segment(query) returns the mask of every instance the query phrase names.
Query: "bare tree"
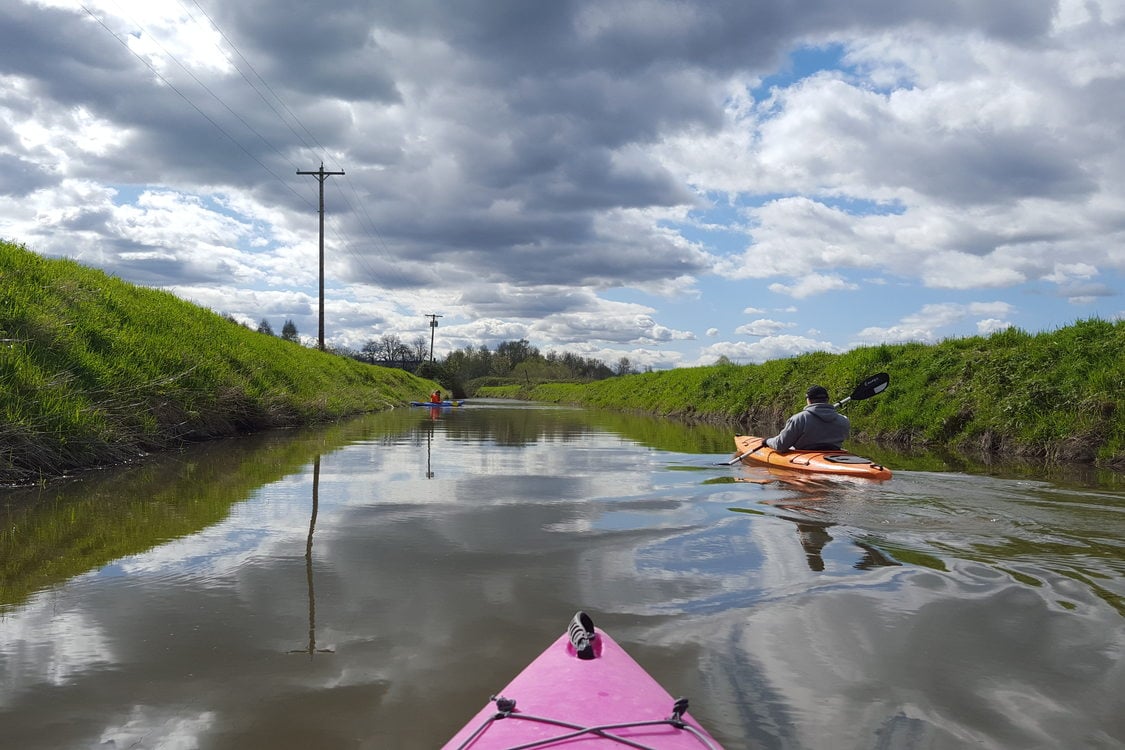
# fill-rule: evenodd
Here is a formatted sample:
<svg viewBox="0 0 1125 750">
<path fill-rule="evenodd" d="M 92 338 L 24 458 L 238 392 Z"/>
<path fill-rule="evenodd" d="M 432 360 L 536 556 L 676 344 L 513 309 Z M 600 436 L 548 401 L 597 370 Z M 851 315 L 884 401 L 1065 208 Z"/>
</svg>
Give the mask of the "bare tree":
<svg viewBox="0 0 1125 750">
<path fill-rule="evenodd" d="M 425 361 L 428 357 L 429 348 L 429 343 L 425 336 L 418 334 L 411 342 L 412 351 L 411 354 L 412 358 L 419 361 Z"/>
<path fill-rule="evenodd" d="M 369 356 L 371 362 L 396 363 L 406 363 L 413 357 L 414 349 L 410 346 L 405 344 L 397 334 L 385 334 L 378 339 L 367 340 L 360 351 Z"/>
<path fill-rule="evenodd" d="M 380 345 L 378 341 L 374 339 L 370 339 L 364 343 L 360 350 L 360 351 L 363 356 L 363 361 L 370 363 L 374 363 L 378 356 L 380 349 Z"/>
</svg>

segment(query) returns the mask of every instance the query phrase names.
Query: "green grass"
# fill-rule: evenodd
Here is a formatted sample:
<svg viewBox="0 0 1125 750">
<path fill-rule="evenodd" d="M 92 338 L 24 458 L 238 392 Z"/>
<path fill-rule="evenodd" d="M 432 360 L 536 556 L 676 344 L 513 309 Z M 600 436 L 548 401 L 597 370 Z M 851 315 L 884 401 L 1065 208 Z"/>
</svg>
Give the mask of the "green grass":
<svg viewBox="0 0 1125 750">
<path fill-rule="evenodd" d="M 436 384 L 399 370 L 379 368 L 258 333 L 165 292 L 138 287 L 70 261 L 46 259 L 14 243 L 0 243 L 0 482 L 24 482 L 81 468 L 127 460 L 186 441 L 314 422 L 400 405 L 434 389 Z"/>
<path fill-rule="evenodd" d="M 477 388 L 474 393 L 475 397 L 496 398 L 502 398 L 515 399 L 520 398 L 525 389 L 519 385 L 510 384 L 495 386 L 488 386 Z"/>
<path fill-rule="evenodd" d="M 0 483 L 28 482 L 82 468 L 124 461 L 187 441 L 321 421 L 404 404 L 434 390 L 437 384 L 398 370 L 375 367 L 254 332 L 165 292 L 137 287 L 66 260 L 47 260 L 13 243 L 0 242 Z M 718 365 L 618 377 L 586 384 L 548 383 L 526 388 L 511 385 L 479 389 L 475 396 L 517 397 L 671 416 L 692 421 L 736 424 L 749 433 L 773 431 L 802 404 L 806 385 L 821 382 L 839 400 L 867 375 L 884 370 L 892 375 L 891 387 L 876 398 L 848 405 L 857 436 L 905 446 L 931 447 L 1125 466 L 1125 415 L 1117 403 L 1125 385 L 1125 323 L 1093 319 L 1034 336 L 1014 328 L 990 336 L 948 340 L 934 345 L 904 344 L 865 347 L 839 355 L 816 353 L 754 365 Z"/>
<path fill-rule="evenodd" d="M 903 446 L 938 448 L 1125 467 L 1125 412 L 1119 408 L 1119 397 L 1125 389 L 1125 323 L 1090 319 L 1038 335 L 1010 329 L 989 336 L 947 340 L 933 345 L 905 344 L 864 347 L 839 355 L 816 353 L 754 365 L 720 365 L 640 374 L 584 384 L 543 383 L 515 394 L 522 398 L 646 412 L 695 420 L 735 423 L 754 435 L 775 431 L 789 414 L 804 406 L 804 389 L 813 382 L 828 386 L 834 400 L 842 399 L 866 376 L 883 370 L 891 374 L 891 387 L 881 395 L 847 405 L 856 436 Z M 514 395 L 485 388 L 478 395 Z"/>
</svg>

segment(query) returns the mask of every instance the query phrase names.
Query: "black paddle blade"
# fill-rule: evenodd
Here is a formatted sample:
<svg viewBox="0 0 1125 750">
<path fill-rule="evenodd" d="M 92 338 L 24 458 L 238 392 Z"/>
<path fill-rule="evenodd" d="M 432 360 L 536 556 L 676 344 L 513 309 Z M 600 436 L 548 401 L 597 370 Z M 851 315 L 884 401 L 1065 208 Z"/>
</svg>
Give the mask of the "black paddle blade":
<svg viewBox="0 0 1125 750">
<path fill-rule="evenodd" d="M 862 382 L 850 395 L 850 400 L 864 400 L 880 393 L 888 387 L 890 379 L 889 375 L 884 372 L 869 377 Z"/>
</svg>

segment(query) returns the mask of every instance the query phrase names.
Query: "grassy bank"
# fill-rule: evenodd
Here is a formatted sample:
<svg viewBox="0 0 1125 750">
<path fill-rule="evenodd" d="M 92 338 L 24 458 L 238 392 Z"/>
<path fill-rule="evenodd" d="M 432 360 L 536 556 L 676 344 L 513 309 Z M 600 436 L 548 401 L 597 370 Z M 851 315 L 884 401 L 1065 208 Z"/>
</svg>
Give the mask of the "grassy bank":
<svg viewBox="0 0 1125 750">
<path fill-rule="evenodd" d="M 436 384 L 399 370 L 375 367 L 258 333 L 165 292 L 138 287 L 69 261 L 45 259 L 19 246 L 0 241 L 0 483 L 27 482 L 87 467 L 120 462 L 189 441 L 310 423 L 403 404 L 433 390 Z"/>
<path fill-rule="evenodd" d="M 641 374 L 585 384 L 544 384 L 520 391 L 484 389 L 476 395 L 510 397 L 648 412 L 690 419 L 730 422 L 753 434 L 775 433 L 788 415 L 804 405 L 804 389 L 811 383 L 824 384 L 838 401 L 866 376 L 884 370 L 891 375 L 891 388 L 875 398 L 847 405 L 856 432 L 865 438 L 913 446 L 938 446 L 985 455 L 1003 454 L 1125 467 L 1125 413 L 1118 402 L 1125 389 L 1125 322 L 1085 320 L 1055 331 L 1032 335 L 1012 328 L 989 336 L 949 340 L 933 345 L 909 344 L 866 347 L 838 355 L 817 353 L 755 365 L 720 365 Z"/>
</svg>

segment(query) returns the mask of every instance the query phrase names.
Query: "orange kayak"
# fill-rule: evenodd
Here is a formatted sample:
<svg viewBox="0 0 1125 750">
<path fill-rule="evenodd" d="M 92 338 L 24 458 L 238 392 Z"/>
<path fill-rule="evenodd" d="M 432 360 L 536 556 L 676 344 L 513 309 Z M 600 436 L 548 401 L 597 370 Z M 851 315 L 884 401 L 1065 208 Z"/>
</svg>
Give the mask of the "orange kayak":
<svg viewBox="0 0 1125 750">
<path fill-rule="evenodd" d="M 743 462 L 753 462 L 775 467 L 807 472 L 835 474 L 882 480 L 891 478 L 892 474 L 890 470 L 866 458 L 841 450 L 800 450 L 781 453 L 765 445 L 763 438 L 754 436 L 734 436 L 736 449 Z"/>
</svg>

